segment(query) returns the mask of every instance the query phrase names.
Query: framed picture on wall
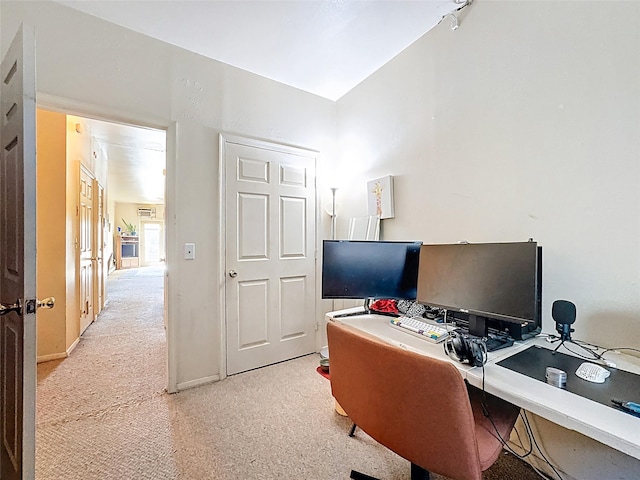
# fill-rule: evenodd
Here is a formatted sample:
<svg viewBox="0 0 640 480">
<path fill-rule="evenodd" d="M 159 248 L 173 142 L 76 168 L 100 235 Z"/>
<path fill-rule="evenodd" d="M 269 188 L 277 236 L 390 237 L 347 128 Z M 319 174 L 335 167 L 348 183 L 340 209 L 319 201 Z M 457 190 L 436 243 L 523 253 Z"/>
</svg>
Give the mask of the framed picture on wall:
<svg viewBox="0 0 640 480">
<path fill-rule="evenodd" d="M 394 218 L 393 190 L 393 176 L 389 175 L 384 177 L 367 182 L 368 215 L 372 216 L 376 216 L 381 219 Z"/>
</svg>

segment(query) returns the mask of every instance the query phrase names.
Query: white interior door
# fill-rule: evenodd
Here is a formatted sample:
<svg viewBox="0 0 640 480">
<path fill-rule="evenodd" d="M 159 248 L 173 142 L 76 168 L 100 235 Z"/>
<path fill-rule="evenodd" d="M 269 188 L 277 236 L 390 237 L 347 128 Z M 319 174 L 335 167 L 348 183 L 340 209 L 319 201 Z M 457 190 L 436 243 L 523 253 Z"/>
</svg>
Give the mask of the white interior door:
<svg viewBox="0 0 640 480">
<path fill-rule="evenodd" d="M 36 172 L 35 101 L 35 36 L 32 28 L 22 25 L 1 64 L 1 97 L 2 125 L 0 139 L 1 144 L 0 201 L 0 299 L 2 314 L 0 318 L 0 477 L 4 480 L 33 479 L 35 475 L 35 401 L 36 379 L 36 322 L 35 307 L 36 285 Z M 17 305 L 15 311 L 11 309 L 13 303 Z"/>
<path fill-rule="evenodd" d="M 315 351 L 315 155 L 311 152 L 266 143 L 221 136 L 225 166 L 225 209 L 226 283 L 225 287 L 227 374 L 233 374 L 307 354 Z"/>
<path fill-rule="evenodd" d="M 94 320 L 94 264 L 97 258 L 93 257 L 94 239 L 94 215 L 93 211 L 94 195 L 94 176 L 82 165 L 80 168 L 79 189 L 79 280 L 80 310 L 79 314 L 81 334 Z"/>
<path fill-rule="evenodd" d="M 164 223 L 161 221 L 147 221 L 141 221 L 140 236 L 140 248 L 141 266 L 148 266 L 161 265 L 165 261 L 164 232 Z"/>
</svg>

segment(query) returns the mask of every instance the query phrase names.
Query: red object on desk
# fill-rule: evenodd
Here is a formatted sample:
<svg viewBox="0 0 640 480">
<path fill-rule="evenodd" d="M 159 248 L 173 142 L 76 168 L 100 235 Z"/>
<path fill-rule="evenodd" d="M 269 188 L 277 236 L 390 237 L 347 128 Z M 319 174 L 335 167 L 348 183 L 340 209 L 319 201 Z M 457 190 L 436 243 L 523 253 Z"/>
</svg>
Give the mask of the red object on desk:
<svg viewBox="0 0 640 480">
<path fill-rule="evenodd" d="M 396 300 L 388 299 L 383 300 L 378 300 L 373 303 L 369 308 L 373 311 L 392 313 L 399 313 Z"/>
</svg>

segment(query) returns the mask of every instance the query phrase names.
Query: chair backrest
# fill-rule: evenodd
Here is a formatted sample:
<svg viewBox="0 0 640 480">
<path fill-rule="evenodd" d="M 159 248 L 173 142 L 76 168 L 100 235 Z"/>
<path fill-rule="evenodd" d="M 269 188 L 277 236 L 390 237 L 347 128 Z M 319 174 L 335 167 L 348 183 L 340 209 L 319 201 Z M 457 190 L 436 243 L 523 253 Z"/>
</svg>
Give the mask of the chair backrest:
<svg viewBox="0 0 640 480">
<path fill-rule="evenodd" d="M 482 479 L 482 473 L 475 430 L 474 417 L 465 383 L 455 366 L 448 362 L 415 353 L 386 343 L 357 329 L 335 322 L 328 322 L 327 326 L 332 394 L 354 423 L 374 439 L 404 458 L 428 471 L 456 479 Z"/>
</svg>

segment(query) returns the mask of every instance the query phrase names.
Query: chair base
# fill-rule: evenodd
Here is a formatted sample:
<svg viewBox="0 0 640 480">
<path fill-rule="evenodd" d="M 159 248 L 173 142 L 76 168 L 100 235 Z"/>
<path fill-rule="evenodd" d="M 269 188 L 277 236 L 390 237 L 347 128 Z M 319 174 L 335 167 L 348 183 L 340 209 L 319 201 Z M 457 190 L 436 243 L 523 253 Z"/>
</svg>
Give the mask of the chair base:
<svg viewBox="0 0 640 480">
<path fill-rule="evenodd" d="M 430 478 L 430 472 L 425 469 L 413 463 L 411 463 L 411 480 L 429 480 Z"/>
<path fill-rule="evenodd" d="M 350 479 L 357 480 L 380 480 L 375 477 L 374 477 L 352 470 L 350 475 Z"/>
<path fill-rule="evenodd" d="M 430 476 L 429 472 L 423 468 L 411 462 L 411 480 L 429 480 Z M 350 478 L 354 480 L 378 480 L 377 478 L 352 470 L 351 473 Z"/>
<path fill-rule="evenodd" d="M 429 471 L 411 462 L 411 480 L 429 480 L 430 476 Z M 353 470 L 352 469 L 350 476 L 351 480 L 380 480 L 376 478 Z M 357 426 L 355 423 L 353 423 L 349 433 L 349 437 L 354 437 Z"/>
</svg>

